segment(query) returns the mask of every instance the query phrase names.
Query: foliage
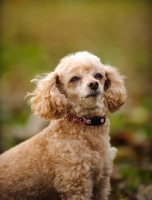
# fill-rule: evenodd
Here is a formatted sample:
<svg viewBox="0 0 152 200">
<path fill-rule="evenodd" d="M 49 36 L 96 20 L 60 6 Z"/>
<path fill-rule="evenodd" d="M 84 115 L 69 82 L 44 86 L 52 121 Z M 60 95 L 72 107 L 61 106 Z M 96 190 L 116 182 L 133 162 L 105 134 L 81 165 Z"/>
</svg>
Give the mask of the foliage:
<svg viewBox="0 0 152 200">
<path fill-rule="evenodd" d="M 125 81 L 128 92 L 128 96 L 126 104 L 122 110 L 114 114 L 109 114 L 111 121 L 111 130 L 112 144 L 118 147 L 119 151 L 117 156 L 115 165 L 121 178 L 118 180 L 114 177 L 112 180 L 113 186 L 111 199 L 135 199 L 135 195 L 138 191 L 140 185 L 147 185 L 151 183 L 151 177 L 152 171 L 147 167 L 151 166 L 152 156 L 152 144 L 151 146 L 152 127 L 151 123 L 152 117 L 151 113 L 152 109 L 151 99 L 152 95 L 152 87 L 151 76 L 152 72 L 151 63 L 151 2 L 142 0 L 140 1 L 84 1 L 33 1 L 27 0 L 21 1 L 17 0 L 1 1 L 2 18 L 1 22 L 1 74 L 0 72 L 1 95 L 0 100 L 1 136 L 0 148 L 1 152 L 21 141 L 11 133 L 16 131 L 16 127 L 21 126 L 25 126 L 30 113 L 30 109 L 24 99 L 25 94 L 35 88 L 29 81 L 37 74 L 48 72 L 53 70 L 63 56 L 70 53 L 82 50 L 87 50 L 99 56 L 102 62 L 117 66 L 126 77 Z M 123 183 L 127 189 L 122 189 Z M 119 189 L 114 188 L 116 183 Z M 143 168 L 147 165 L 146 172 Z"/>
</svg>

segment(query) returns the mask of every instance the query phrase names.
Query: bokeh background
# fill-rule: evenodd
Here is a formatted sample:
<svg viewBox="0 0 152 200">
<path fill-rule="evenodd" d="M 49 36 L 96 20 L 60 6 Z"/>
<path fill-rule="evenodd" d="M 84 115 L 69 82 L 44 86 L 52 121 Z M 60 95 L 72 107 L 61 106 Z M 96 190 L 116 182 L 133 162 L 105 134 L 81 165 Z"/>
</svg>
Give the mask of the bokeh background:
<svg viewBox="0 0 152 200">
<path fill-rule="evenodd" d="M 119 112 L 109 115 L 111 122 L 111 143 L 119 149 L 114 166 L 114 171 L 111 182 L 112 184 L 112 191 L 110 196 L 110 200 L 128 199 L 132 200 L 137 198 L 143 200 L 152 199 L 152 5 L 151 1 L 141 0 L 137 1 L 125 0 L 120 1 L 74 0 L 42 0 L 6 0 L 0 2 L 1 23 L 0 32 L 1 32 L 0 39 L 0 108 L 0 153 L 25 140 L 33 135 L 48 123 L 38 118 L 32 116 L 29 106 L 24 98 L 26 94 L 34 89 L 35 85 L 29 81 L 38 74 L 49 72 L 55 68 L 61 58 L 70 53 L 86 50 L 93 53 L 101 58 L 102 63 L 109 64 L 118 68 L 122 74 L 126 76 L 125 82 L 128 93 L 126 104 Z"/>
</svg>

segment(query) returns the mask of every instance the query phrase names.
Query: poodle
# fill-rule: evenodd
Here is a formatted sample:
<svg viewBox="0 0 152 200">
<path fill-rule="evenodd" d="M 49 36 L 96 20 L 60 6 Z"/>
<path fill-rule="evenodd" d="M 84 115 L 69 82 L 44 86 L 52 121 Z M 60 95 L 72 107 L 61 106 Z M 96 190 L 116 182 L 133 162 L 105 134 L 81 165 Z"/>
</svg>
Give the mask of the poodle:
<svg viewBox="0 0 152 200">
<path fill-rule="evenodd" d="M 126 96 L 126 91 L 123 78 L 116 69 L 108 65 L 103 65 L 98 57 L 86 51 L 71 54 L 63 58 L 53 72 L 38 77 L 32 80 L 37 86 L 33 93 L 28 93 L 30 106 L 33 112 L 41 117 L 51 121 L 50 125 L 40 133 L 11 149 L 3 153 L 0 157 L 0 199 L 3 200 L 107 200 L 110 189 L 110 178 L 112 171 L 113 160 L 117 150 L 110 145 L 109 128 L 109 121 L 106 115 L 108 111 L 113 112 L 117 111 L 124 103 Z"/>
</svg>

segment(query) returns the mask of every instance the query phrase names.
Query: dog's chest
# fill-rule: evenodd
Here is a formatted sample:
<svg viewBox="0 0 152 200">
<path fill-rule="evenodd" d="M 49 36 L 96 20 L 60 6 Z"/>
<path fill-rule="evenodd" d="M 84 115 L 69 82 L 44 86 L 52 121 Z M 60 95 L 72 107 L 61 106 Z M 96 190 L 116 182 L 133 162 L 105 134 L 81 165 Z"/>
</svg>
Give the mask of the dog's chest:
<svg viewBox="0 0 152 200">
<path fill-rule="evenodd" d="M 108 142 L 107 142 L 101 137 L 95 138 L 91 137 L 80 137 L 78 138 L 68 138 L 61 140 L 56 141 L 56 145 L 55 143 L 56 149 L 57 157 L 63 161 L 62 164 L 65 163 L 69 163 L 69 165 L 73 166 L 77 166 L 81 168 L 85 167 L 84 166 L 88 168 L 89 171 L 99 173 L 103 170 L 105 159 L 105 149 L 109 148 L 108 147 Z"/>
</svg>

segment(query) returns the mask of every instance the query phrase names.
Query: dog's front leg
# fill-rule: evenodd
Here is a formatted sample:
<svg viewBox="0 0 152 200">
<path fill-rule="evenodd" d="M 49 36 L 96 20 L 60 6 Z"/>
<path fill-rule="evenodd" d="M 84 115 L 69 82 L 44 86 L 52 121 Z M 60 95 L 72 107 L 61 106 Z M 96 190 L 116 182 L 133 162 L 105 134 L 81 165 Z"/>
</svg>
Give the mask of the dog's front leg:
<svg viewBox="0 0 152 200">
<path fill-rule="evenodd" d="M 54 186 L 55 188 L 58 192 L 59 193 L 62 200 L 91 200 L 93 186 L 91 178 L 88 172 L 88 170 L 82 169 L 82 167 L 78 166 L 73 166 L 75 167 L 71 167 L 68 169 L 63 168 L 57 171 L 55 177 L 54 182 Z M 83 170 L 81 172 L 80 168 L 81 169 Z"/>
<path fill-rule="evenodd" d="M 107 176 L 103 176 L 94 186 L 93 191 L 93 196 L 92 200 L 108 200 L 108 195 L 110 191 L 110 178 L 107 174 Z"/>
</svg>

